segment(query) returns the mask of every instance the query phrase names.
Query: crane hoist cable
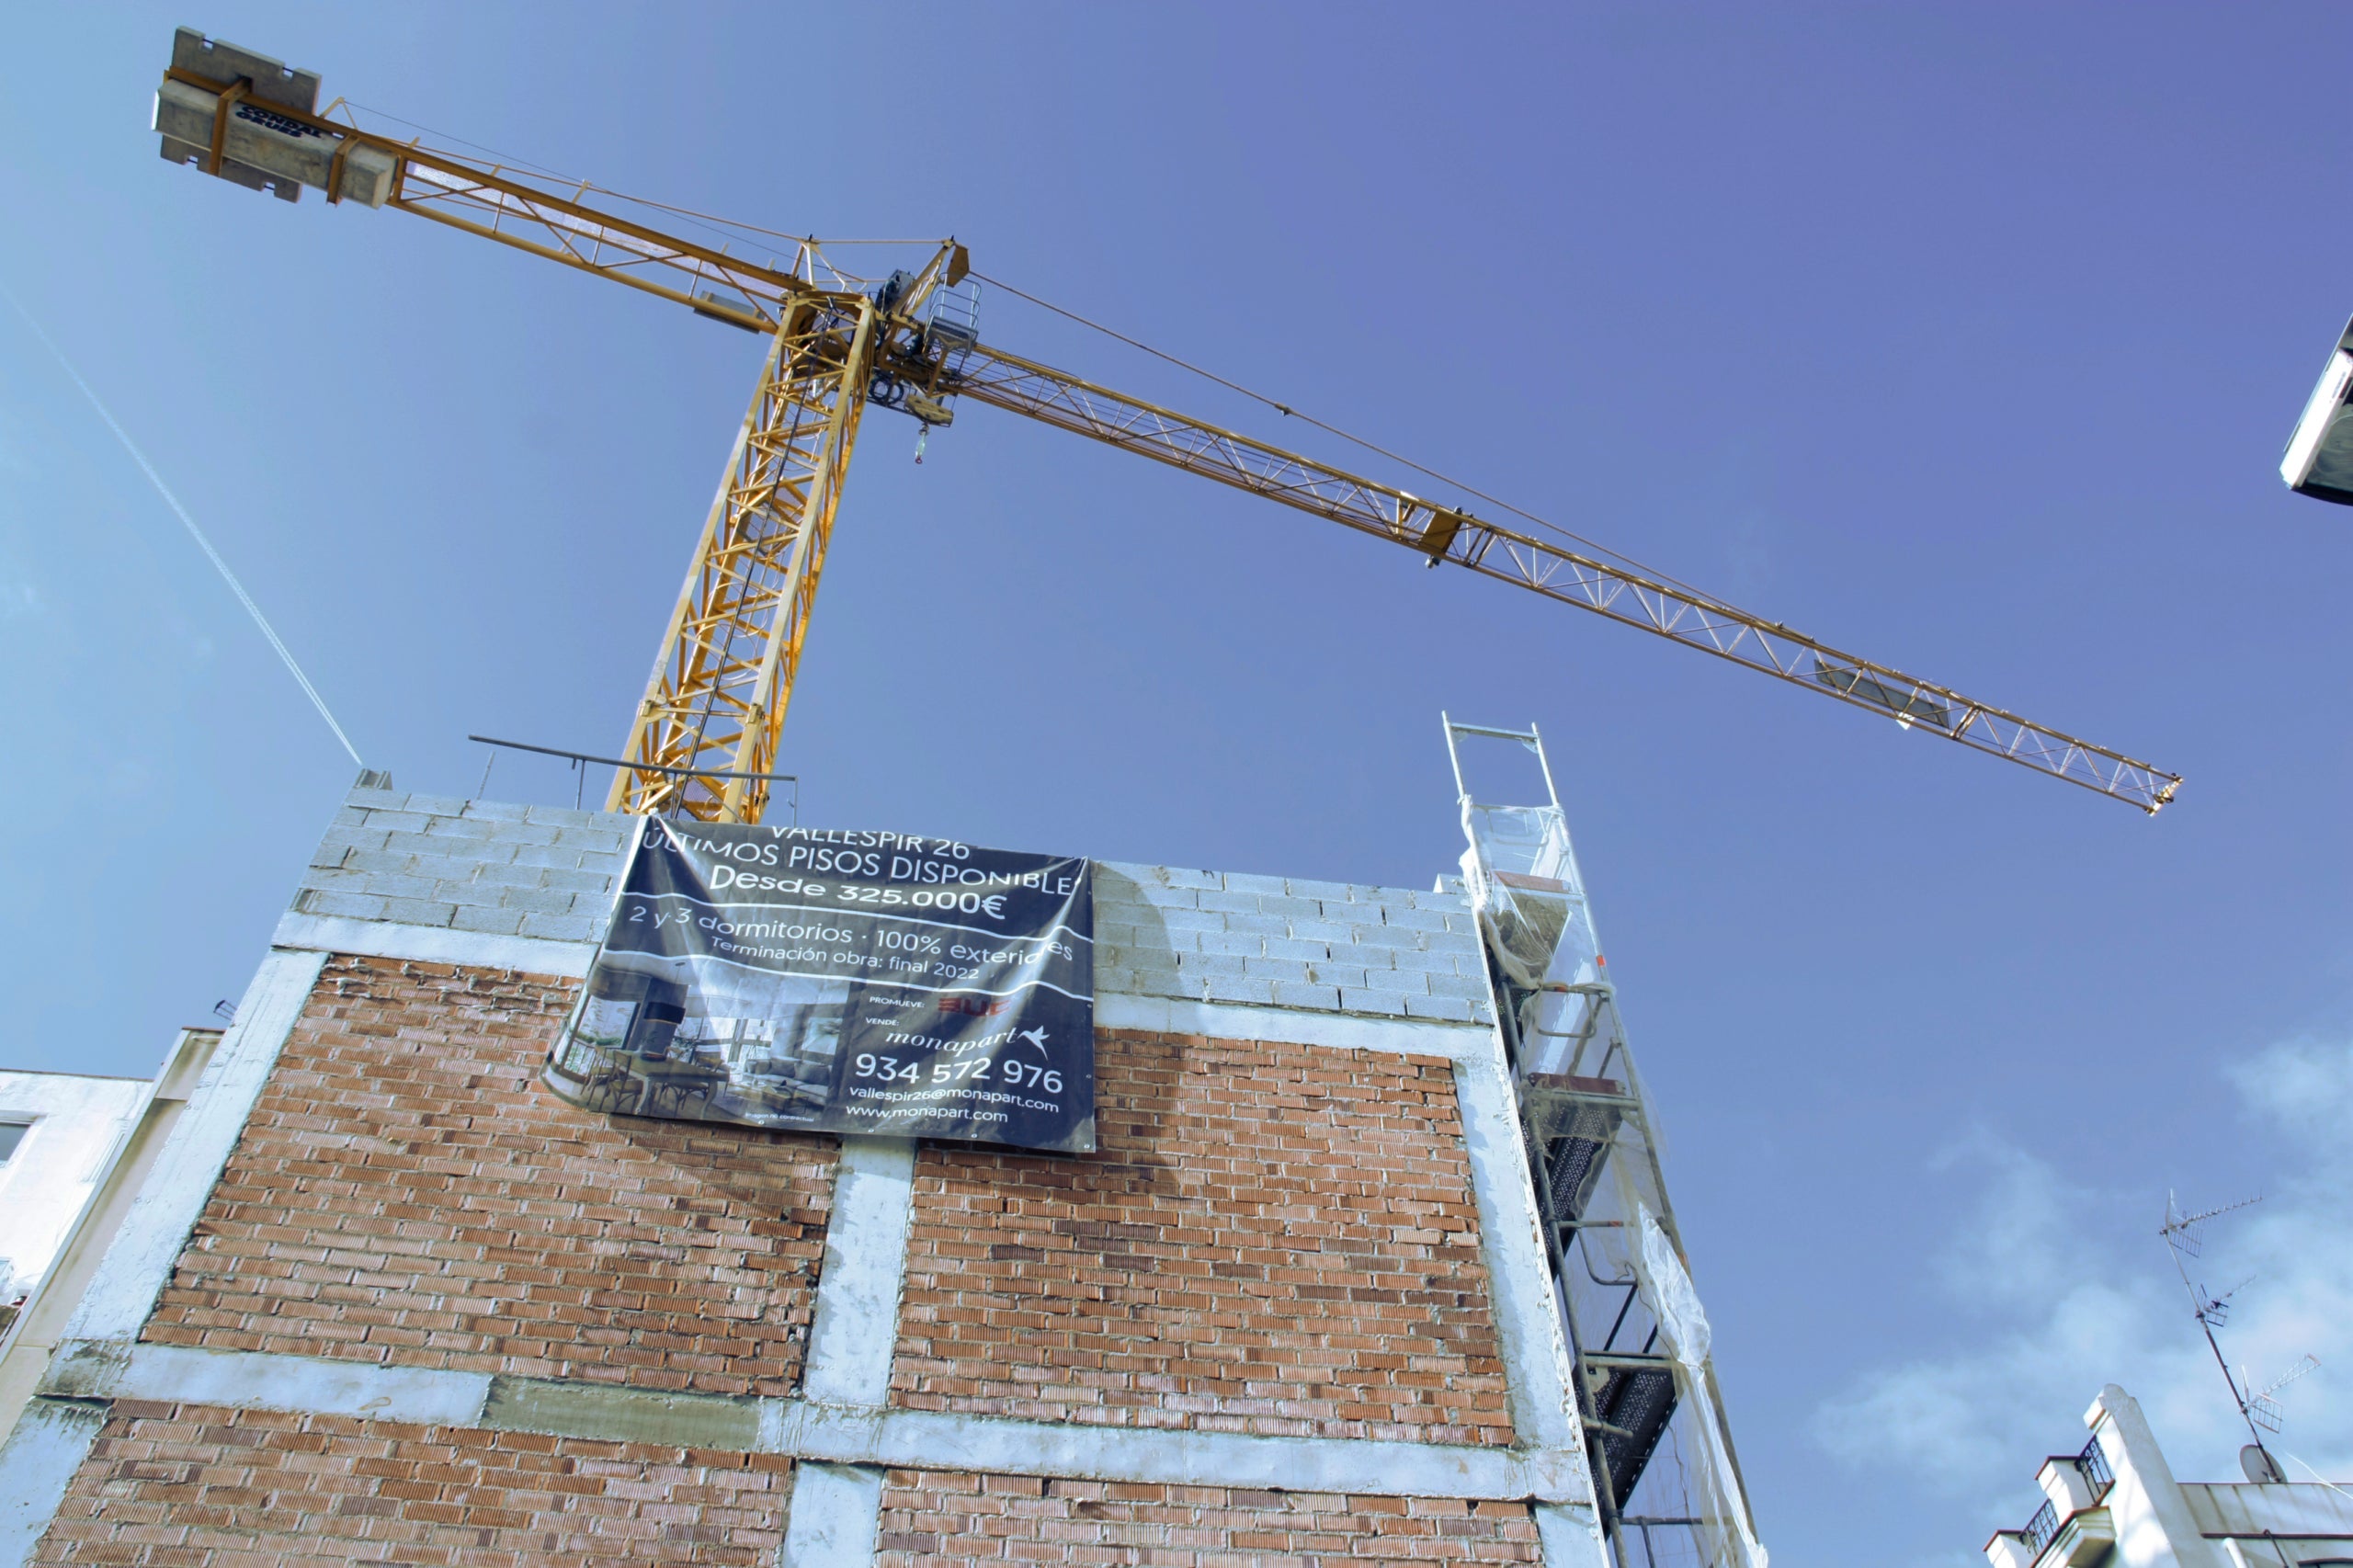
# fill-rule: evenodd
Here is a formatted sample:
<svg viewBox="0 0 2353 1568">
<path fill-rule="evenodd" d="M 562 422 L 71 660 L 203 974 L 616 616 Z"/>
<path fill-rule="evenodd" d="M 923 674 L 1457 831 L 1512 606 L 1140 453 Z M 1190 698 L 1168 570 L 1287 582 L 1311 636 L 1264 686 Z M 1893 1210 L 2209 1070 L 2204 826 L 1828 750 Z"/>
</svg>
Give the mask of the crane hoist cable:
<svg viewBox="0 0 2353 1568">
<path fill-rule="evenodd" d="M 762 370 L 631 726 L 608 808 L 756 822 L 777 754 L 857 434 L 870 405 L 945 426 L 961 398 L 1023 415 L 1400 544 L 1422 555 L 1616 620 L 2154 813 L 2175 796 L 2178 775 L 1768 621 L 1392 452 L 1128 337 L 1124 340 L 1528 523 L 1527 531 L 1126 393 L 982 341 L 970 252 L 957 241 L 884 242 L 881 262 L 847 267 L 822 243 L 603 190 L 591 184 L 390 137 L 316 112 L 317 75 L 180 28 L 154 110 L 165 158 L 292 201 L 305 187 L 324 191 L 330 203 L 395 209 L 655 296 L 767 339 Z M 734 249 L 756 236 L 780 247 L 762 260 Z M 730 236 L 720 244 L 671 231 L 687 226 Z M 662 214 L 669 227 L 616 210 L 626 205 Z"/>
</svg>

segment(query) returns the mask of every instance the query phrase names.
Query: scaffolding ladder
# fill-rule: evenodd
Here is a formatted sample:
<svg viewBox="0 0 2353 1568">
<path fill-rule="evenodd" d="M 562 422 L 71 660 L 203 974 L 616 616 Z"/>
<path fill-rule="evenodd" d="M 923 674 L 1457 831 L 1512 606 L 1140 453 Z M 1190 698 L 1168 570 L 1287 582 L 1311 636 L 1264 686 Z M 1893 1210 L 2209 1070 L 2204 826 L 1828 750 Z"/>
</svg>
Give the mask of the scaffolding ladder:
<svg viewBox="0 0 2353 1568">
<path fill-rule="evenodd" d="M 1540 733 L 1457 723 L 1442 715 L 1468 847 L 1462 858 L 1463 881 L 1479 928 L 1573 1370 L 1574 1388 L 1600 1519 L 1618 1568 L 1765 1568 L 1767 1554 L 1757 1540 L 1709 1353 L 1709 1335 L 1665 1190 L 1656 1128 L 1632 1055 Z M 1510 806 L 1477 800 L 1465 779 L 1464 741 L 1506 742 L 1534 755 L 1545 803 Z"/>
</svg>

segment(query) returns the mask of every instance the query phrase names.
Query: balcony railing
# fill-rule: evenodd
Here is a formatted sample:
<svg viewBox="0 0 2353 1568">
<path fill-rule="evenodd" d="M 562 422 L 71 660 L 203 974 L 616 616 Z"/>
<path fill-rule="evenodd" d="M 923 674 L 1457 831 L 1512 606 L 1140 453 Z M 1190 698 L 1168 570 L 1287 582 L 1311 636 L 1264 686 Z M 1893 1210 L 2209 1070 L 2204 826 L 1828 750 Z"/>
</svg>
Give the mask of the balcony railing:
<svg viewBox="0 0 2353 1568">
<path fill-rule="evenodd" d="M 2075 1459 L 2076 1466 L 2088 1483 L 2095 1506 L 2103 1500 L 2114 1483 L 2114 1479 L 2096 1437 Z"/>
<path fill-rule="evenodd" d="M 2025 1528 L 2023 1532 L 2029 1555 L 2038 1559 L 2057 1533 L 2060 1522 L 2055 1507 L 2047 1499 Z"/>
<path fill-rule="evenodd" d="M 2091 1507 L 2099 1506 L 2112 1487 L 2115 1480 L 2095 1437 L 2072 1461 L 2089 1487 Z M 2046 1500 L 2021 1532 L 2030 1558 L 2038 1560 L 2054 1539 L 2064 1522 L 2052 1502 Z"/>
</svg>

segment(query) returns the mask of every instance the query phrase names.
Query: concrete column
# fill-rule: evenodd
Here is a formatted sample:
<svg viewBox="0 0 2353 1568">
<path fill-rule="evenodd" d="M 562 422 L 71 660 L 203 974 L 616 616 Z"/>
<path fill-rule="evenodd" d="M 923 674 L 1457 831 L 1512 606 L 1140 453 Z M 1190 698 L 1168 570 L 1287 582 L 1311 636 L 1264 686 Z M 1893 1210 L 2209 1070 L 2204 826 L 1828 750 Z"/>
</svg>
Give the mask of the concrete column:
<svg viewBox="0 0 2353 1568">
<path fill-rule="evenodd" d="M 879 1417 L 888 1399 L 912 1213 L 912 1181 L 915 1146 L 912 1140 L 844 1136 L 802 1382 L 804 1400 Z M 875 1554 L 883 1473 L 880 1469 L 802 1460 L 796 1468 L 780 1568 L 870 1568 Z"/>
<path fill-rule="evenodd" d="M 780 1558 L 785 1568 L 870 1568 L 876 1555 L 882 1473 L 880 1470 L 804 1461 L 796 1466 L 787 1533 Z"/>
<path fill-rule="evenodd" d="M 1586 1497 L 1594 1495 L 1574 1401 L 1572 1362 L 1540 1230 L 1541 1221 L 1499 1031 L 1489 1036 L 1487 1051 L 1458 1056 L 1453 1069 L 1458 1111 L 1471 1169 L 1498 1338 L 1505 1365 L 1517 1446 L 1557 1450 L 1569 1456 L 1584 1474 Z M 1583 1505 L 1538 1505 L 1536 1517 L 1546 1568 L 1602 1568 L 1612 1562 L 1597 1509 L 1588 1501 Z"/>
<path fill-rule="evenodd" d="M 22 1413 L 0 1453 L 0 1566 L 17 1568 L 30 1560 L 38 1541 L 53 1518 L 74 1475 L 88 1454 L 108 1419 L 106 1407 L 96 1403 L 36 1400 Z"/>
</svg>

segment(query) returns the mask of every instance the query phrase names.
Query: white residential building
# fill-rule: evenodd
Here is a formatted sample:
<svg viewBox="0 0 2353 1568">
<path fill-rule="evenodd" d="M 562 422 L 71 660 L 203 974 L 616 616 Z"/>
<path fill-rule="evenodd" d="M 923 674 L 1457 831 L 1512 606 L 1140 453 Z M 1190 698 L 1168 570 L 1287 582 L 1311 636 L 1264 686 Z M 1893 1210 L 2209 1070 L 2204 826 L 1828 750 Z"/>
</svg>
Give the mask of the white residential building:
<svg viewBox="0 0 2353 1568">
<path fill-rule="evenodd" d="M 43 1278 L 96 1187 L 125 1130 L 152 1088 L 146 1080 L 63 1074 L 0 1070 L 0 1314 L 9 1315 Z"/>
<path fill-rule="evenodd" d="M 218 1029 L 183 1029 L 153 1080 L 0 1070 L 0 1432 L 7 1429 L 39 1382 L 57 1337 L 221 1038 Z"/>
<path fill-rule="evenodd" d="M 2092 1437 L 2080 1452 L 2047 1458 L 2036 1476 L 2046 1500 L 2024 1528 L 1996 1532 L 1984 1549 L 1994 1568 L 2353 1568 L 2353 1493 L 2322 1482 L 2254 1481 L 2218 1483 L 2177 1482 L 2137 1403 L 2119 1386 L 2106 1386 L 2085 1415 Z M 2246 1467 L 2251 1473 L 2278 1473 L 2260 1450 L 2251 1450 Z"/>
</svg>

